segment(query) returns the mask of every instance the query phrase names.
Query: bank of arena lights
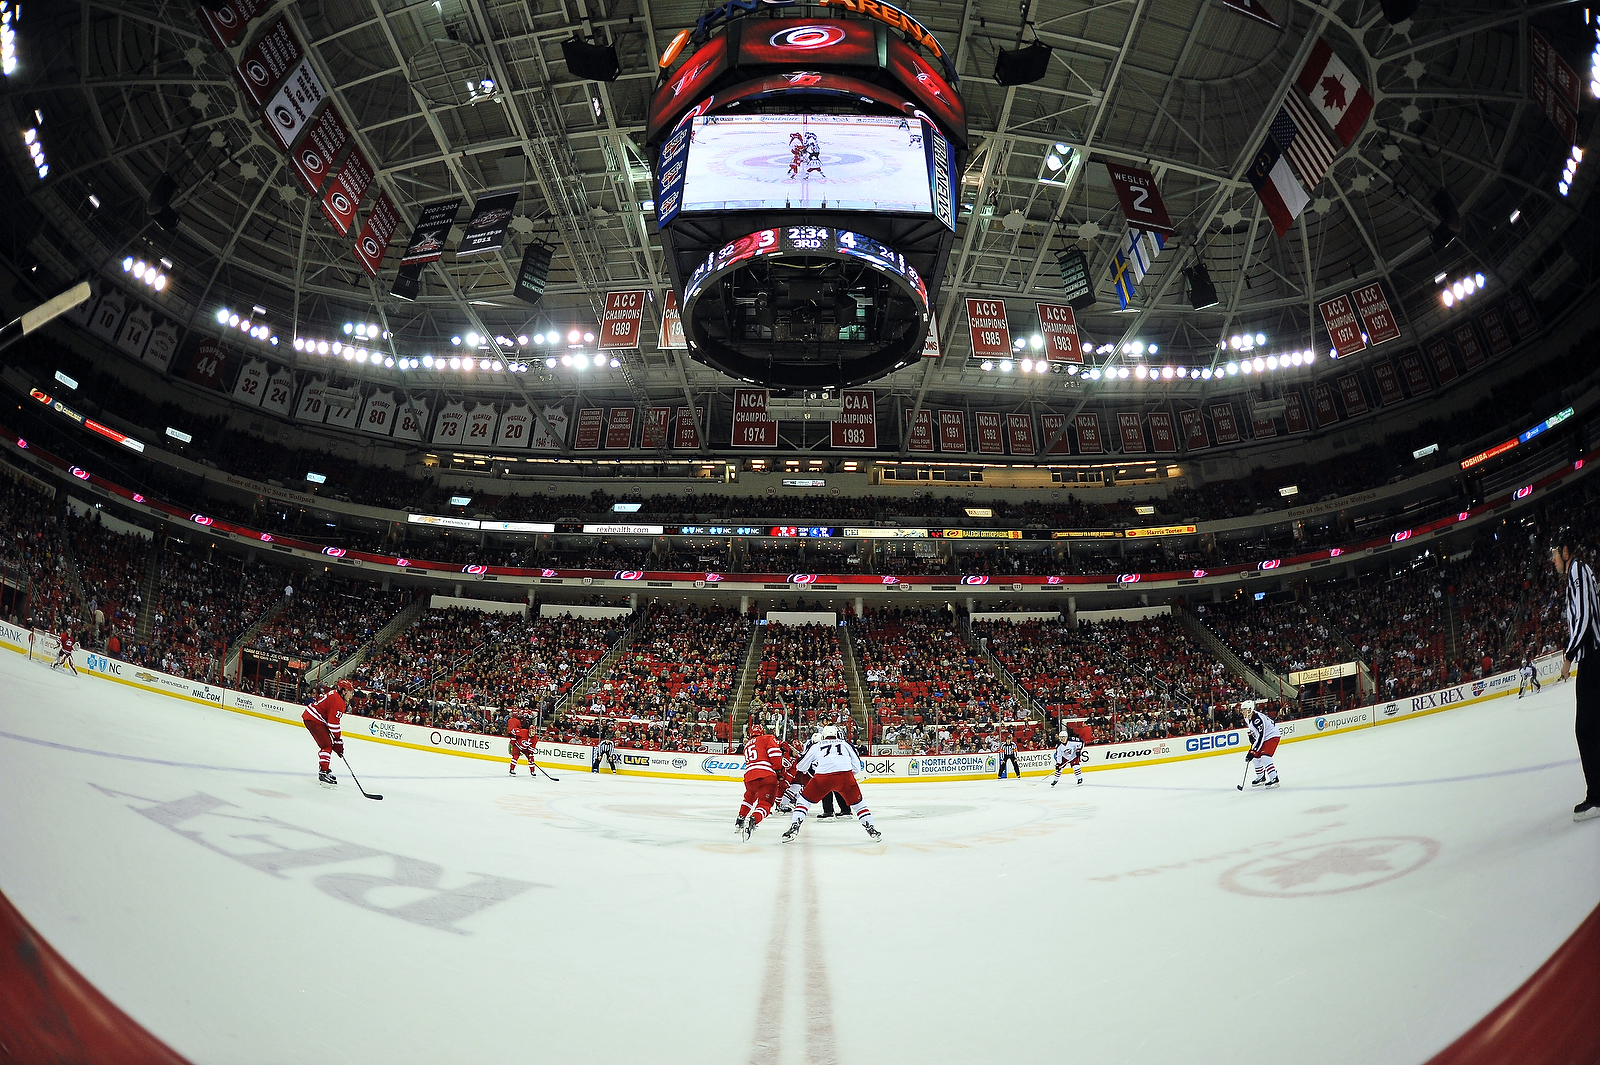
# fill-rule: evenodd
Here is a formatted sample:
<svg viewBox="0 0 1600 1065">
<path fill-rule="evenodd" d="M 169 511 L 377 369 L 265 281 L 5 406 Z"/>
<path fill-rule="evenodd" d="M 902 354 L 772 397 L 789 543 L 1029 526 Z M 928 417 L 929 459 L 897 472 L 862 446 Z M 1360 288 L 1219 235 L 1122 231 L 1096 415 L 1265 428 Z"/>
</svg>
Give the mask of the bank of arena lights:
<svg viewBox="0 0 1600 1065">
<path fill-rule="evenodd" d="M 1018 360 L 1007 359 L 997 360 L 983 360 L 980 364 L 980 369 L 984 372 L 996 372 L 1007 374 L 1014 372 L 1025 374 L 1047 374 L 1051 372 L 1050 363 L 1045 359 L 1036 359 L 1024 357 Z"/>
<path fill-rule="evenodd" d="M 243 315 L 226 307 L 221 307 L 216 314 L 216 320 L 221 327 L 235 329 L 251 338 L 273 346 L 278 346 L 278 337 L 261 319 L 266 313 L 262 307 L 252 307 L 249 313 Z"/>
<path fill-rule="evenodd" d="M 20 7 L 9 0 L 0 0 L 0 73 L 8 76 L 15 72 L 17 65 L 17 48 L 16 25 L 20 15 Z"/>
<path fill-rule="evenodd" d="M 1267 337 L 1262 333 L 1243 333 L 1224 338 L 1219 344 L 1219 350 L 1236 352 L 1253 350 L 1266 345 Z"/>
<path fill-rule="evenodd" d="M 1582 148 L 1575 145 L 1570 149 L 1569 157 L 1565 164 L 1561 178 L 1556 185 L 1563 198 L 1569 195 L 1572 184 L 1575 179 L 1576 171 L 1583 158 L 1584 152 Z"/>
<path fill-rule="evenodd" d="M 353 336 L 361 340 L 368 340 L 389 339 L 390 333 L 373 324 L 346 322 L 343 326 L 343 333 L 347 336 Z"/>
<path fill-rule="evenodd" d="M 1449 308 L 1481 292 L 1485 286 L 1485 276 L 1480 272 L 1459 279 L 1443 286 L 1440 291 L 1440 298 L 1444 307 Z"/>
<path fill-rule="evenodd" d="M 1592 27 L 1595 37 L 1591 60 L 1591 72 L 1590 91 L 1595 97 L 1600 98 L 1600 22 L 1595 22 Z M 1586 22 L 1589 17 L 1589 13 L 1586 9 Z M 11 72 L 7 69 L 7 73 Z"/>
<path fill-rule="evenodd" d="M 143 283 L 155 291 L 159 292 L 164 291 L 170 279 L 164 270 L 172 267 L 170 260 L 164 259 L 159 260 L 159 266 L 130 256 L 122 260 L 122 270 L 134 279 Z M 219 315 L 219 322 L 225 321 Z"/>
<path fill-rule="evenodd" d="M 38 176 L 42 180 L 47 176 L 49 169 L 38 127 L 32 127 L 23 131 L 22 136 Z"/>
</svg>

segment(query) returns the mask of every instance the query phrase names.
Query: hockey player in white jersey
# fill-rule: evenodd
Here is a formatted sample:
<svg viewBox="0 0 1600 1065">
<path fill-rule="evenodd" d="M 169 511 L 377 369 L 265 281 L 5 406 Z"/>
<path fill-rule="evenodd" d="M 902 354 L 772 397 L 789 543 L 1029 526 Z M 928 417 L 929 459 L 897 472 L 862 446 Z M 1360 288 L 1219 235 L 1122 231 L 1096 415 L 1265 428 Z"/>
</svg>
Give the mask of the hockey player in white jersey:
<svg viewBox="0 0 1600 1065">
<path fill-rule="evenodd" d="M 1542 688 L 1537 676 L 1537 669 L 1528 658 L 1519 671 L 1519 690 L 1518 699 L 1522 697 L 1530 686 L 1533 693 L 1537 694 Z"/>
<path fill-rule="evenodd" d="M 1274 756 L 1280 740 L 1280 734 L 1275 722 L 1252 701 L 1245 701 L 1240 708 L 1252 744 L 1246 756 L 1248 761 L 1255 761 L 1256 774 L 1252 782 L 1252 787 L 1277 787 L 1280 781 L 1274 762 Z"/>
<path fill-rule="evenodd" d="M 1062 730 L 1059 734 L 1059 742 L 1054 754 L 1055 769 L 1051 779 L 1051 787 L 1057 786 L 1064 768 L 1070 765 L 1074 774 L 1076 785 L 1081 785 L 1083 781 L 1081 763 L 1083 759 L 1084 745 L 1080 738 L 1069 730 Z"/>
<path fill-rule="evenodd" d="M 864 774 L 865 766 L 852 744 L 838 736 L 837 727 L 829 726 L 823 729 L 820 740 L 802 758 L 797 768 L 799 774 L 810 774 L 810 778 L 796 801 L 792 822 L 782 838 L 786 844 L 797 838 L 809 808 L 830 792 L 839 792 L 873 841 L 882 838 L 860 793 L 858 774 Z"/>
<path fill-rule="evenodd" d="M 821 732 L 812 734 L 806 742 L 804 750 L 797 755 L 789 776 L 789 781 L 777 807 L 778 811 L 786 813 L 792 812 L 802 790 L 809 779 L 809 775 L 799 771 L 798 766 L 803 757 L 821 740 Z"/>
</svg>

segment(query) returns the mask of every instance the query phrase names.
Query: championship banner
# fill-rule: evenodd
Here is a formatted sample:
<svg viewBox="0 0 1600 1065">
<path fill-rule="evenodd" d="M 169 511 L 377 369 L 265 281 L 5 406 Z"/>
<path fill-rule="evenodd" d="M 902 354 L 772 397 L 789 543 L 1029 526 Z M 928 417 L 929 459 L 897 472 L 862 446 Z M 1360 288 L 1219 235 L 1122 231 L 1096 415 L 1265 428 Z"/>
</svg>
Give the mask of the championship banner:
<svg viewBox="0 0 1600 1065">
<path fill-rule="evenodd" d="M 1482 313 L 1478 319 L 1488 343 L 1490 351 L 1494 356 L 1504 355 L 1515 345 L 1506 324 L 1502 311 L 1498 308 L 1493 308 Z"/>
<path fill-rule="evenodd" d="M 1430 391 L 1431 387 L 1419 353 L 1414 349 L 1403 354 L 1400 358 L 1400 365 L 1408 389 L 1413 397 Z"/>
<path fill-rule="evenodd" d="M 1040 428 L 1045 455 L 1072 455 L 1072 447 L 1067 428 L 1068 420 L 1066 415 L 1043 412 L 1040 416 Z"/>
<path fill-rule="evenodd" d="M 646 294 L 645 290 L 606 292 L 598 344 L 600 350 L 630 350 L 639 348 L 642 335 L 642 322 Z"/>
<path fill-rule="evenodd" d="M 1158 453 L 1176 453 L 1177 447 L 1170 411 L 1156 411 L 1150 413 L 1149 420 L 1151 440 L 1154 451 Z"/>
<path fill-rule="evenodd" d="M 494 445 L 496 448 L 525 449 L 530 445 L 535 417 L 530 407 L 524 403 L 510 405 L 501 418 L 495 437 Z"/>
<path fill-rule="evenodd" d="M 1024 413 L 1007 413 L 1006 418 L 1006 425 L 1008 448 L 1012 456 L 1030 456 L 1036 453 L 1032 415 Z"/>
<path fill-rule="evenodd" d="M 1077 437 L 1078 449 L 1081 454 L 1103 454 L 1104 449 L 1099 419 L 1097 414 L 1092 412 L 1083 412 L 1075 415 L 1074 426 Z M 1139 451 L 1143 451 L 1142 433 L 1139 433 Z M 1119 427 L 1121 421 L 1119 415 Z"/>
<path fill-rule="evenodd" d="M 1012 344 L 1004 301 L 999 300 L 967 298 L 966 303 L 973 358 L 1009 359 L 1012 354 Z"/>
<path fill-rule="evenodd" d="M 735 389 L 731 442 L 734 447 L 776 448 L 778 439 L 778 422 L 768 414 L 769 391 L 764 389 Z"/>
<path fill-rule="evenodd" d="M 289 151 L 298 139 L 326 95 L 326 91 L 307 60 L 303 58 L 290 72 L 288 78 L 267 104 L 264 112 L 266 124 L 271 128 L 284 151 Z"/>
<path fill-rule="evenodd" d="M 394 439 L 422 443 L 428 422 L 429 406 L 427 399 L 409 397 L 402 397 L 398 407 L 395 422 Z"/>
<path fill-rule="evenodd" d="M 117 334 L 115 342 L 117 347 L 134 359 L 140 359 L 153 327 L 153 312 L 143 305 L 135 304 L 125 317 Z"/>
<path fill-rule="evenodd" d="M 1254 439 L 1259 440 L 1277 437 L 1277 430 L 1273 418 L 1269 415 L 1263 415 L 1251 409 L 1252 435 Z"/>
<path fill-rule="evenodd" d="M 876 421 L 875 392 L 871 390 L 842 390 L 840 394 L 841 404 L 840 417 L 830 423 L 830 446 L 836 448 L 876 449 Z"/>
<path fill-rule="evenodd" d="M 269 374 L 269 367 L 265 360 L 257 359 L 249 359 L 241 370 L 230 397 L 235 401 L 248 406 L 258 406 L 263 399 Z"/>
<path fill-rule="evenodd" d="M 471 216 L 465 227 L 461 241 L 455 253 L 457 259 L 494 252 L 502 247 L 506 231 L 519 195 L 519 191 L 510 191 L 483 196 L 476 202 Z"/>
<path fill-rule="evenodd" d="M 1072 306 L 1043 303 L 1036 303 L 1048 361 L 1082 364 L 1084 360 Z"/>
<path fill-rule="evenodd" d="M 324 395 L 327 382 L 326 377 L 314 377 L 307 381 L 301 391 L 294 415 L 295 420 L 321 424 L 326 414 Z M 437 434 L 434 443 L 439 442 Z"/>
<path fill-rule="evenodd" d="M 1434 366 L 1436 375 L 1441 385 L 1447 385 L 1459 376 L 1447 339 L 1443 335 L 1430 338 L 1425 344 L 1425 349 Z"/>
<path fill-rule="evenodd" d="M 367 399 L 359 421 L 359 428 L 361 432 L 379 436 L 388 436 L 393 432 L 396 403 L 395 393 L 377 388 Z"/>
<path fill-rule="evenodd" d="M 1285 407 L 1284 416 L 1287 431 L 1292 434 L 1310 432 L 1310 426 L 1302 393 L 1297 388 L 1284 392 Z"/>
<path fill-rule="evenodd" d="M 336 161 L 350 141 L 350 134 L 335 105 L 329 104 L 309 126 L 297 145 L 288 152 L 294 171 L 308 194 L 318 197 Z"/>
<path fill-rule="evenodd" d="M 341 236 L 346 235 L 354 222 L 355 216 L 364 197 L 373 180 L 373 171 L 358 146 L 350 150 L 342 167 L 325 192 L 321 202 L 321 207 L 324 214 Z"/>
<path fill-rule="evenodd" d="M 1470 372 L 1482 366 L 1488 357 L 1471 320 L 1455 327 L 1453 334 L 1463 359 L 1463 363 L 1467 371 Z"/>
<path fill-rule="evenodd" d="M 411 235 L 409 243 L 400 260 L 401 266 L 410 266 L 437 261 L 442 257 L 445 243 L 463 200 L 457 198 L 423 207 Z"/>
<path fill-rule="evenodd" d="M 573 443 L 574 450 L 599 450 L 602 439 L 604 412 L 602 408 L 590 407 L 579 410 L 576 423 L 576 431 Z"/>
<path fill-rule="evenodd" d="M 1399 381 L 1399 377 L 1392 363 L 1385 361 L 1378 361 L 1372 365 L 1372 372 L 1378 387 L 1380 402 L 1385 406 L 1390 406 L 1403 401 L 1404 397 Z"/>
<path fill-rule="evenodd" d="M 466 441 L 468 445 L 476 448 L 489 447 L 494 434 L 499 415 L 492 403 L 478 403 L 469 413 L 467 418 Z"/>
<path fill-rule="evenodd" d="M 219 49 L 227 50 L 235 46 L 246 30 L 250 21 L 263 10 L 270 6 L 270 0 L 224 0 L 212 7 L 201 6 L 200 13 L 202 22 L 213 42 Z"/>
<path fill-rule="evenodd" d="M 966 431 L 965 414 L 963 410 L 940 409 L 937 413 L 939 431 L 938 440 L 939 451 L 947 453 L 966 453 L 968 449 Z"/>
<path fill-rule="evenodd" d="M 227 366 L 228 351 L 219 341 L 209 338 L 202 338 L 196 347 L 184 376 L 191 382 L 219 391 L 223 389 L 224 376 Z"/>
<path fill-rule="evenodd" d="M 671 407 L 647 407 L 645 413 L 640 444 L 641 449 L 659 449 L 667 446 L 670 429 Z"/>
<path fill-rule="evenodd" d="M 1339 296 L 1318 305 L 1337 357 L 1343 358 L 1360 351 L 1365 347 L 1361 329 L 1348 296 Z"/>
<path fill-rule="evenodd" d="M 1240 434 L 1232 403 L 1227 401 L 1210 404 L 1209 409 L 1217 443 L 1221 445 L 1235 443 L 1240 440 Z"/>
<path fill-rule="evenodd" d="M 235 70 L 235 74 L 248 97 L 258 109 L 271 98 L 274 90 L 292 68 L 304 58 L 303 49 L 286 20 L 280 15 L 247 50 Z"/>
<path fill-rule="evenodd" d="M 1185 439 L 1185 447 L 1187 451 L 1195 451 L 1210 448 L 1210 443 L 1201 413 L 1198 409 L 1192 408 L 1178 412 Z"/>
<path fill-rule="evenodd" d="M 907 410 L 906 415 L 909 422 L 909 433 L 905 449 L 911 452 L 932 452 L 934 448 L 932 426 L 932 412 L 926 408 L 916 412 L 915 420 L 910 422 L 911 412 Z"/>
<path fill-rule="evenodd" d="M 377 277 L 389 243 L 399 223 L 399 216 L 386 194 L 380 192 L 363 225 L 354 250 L 356 256 L 370 277 Z"/>
<path fill-rule="evenodd" d="M 688 348 L 682 323 L 676 290 L 668 289 L 663 304 L 663 311 L 658 340 L 658 349 L 664 350 Z"/>
<path fill-rule="evenodd" d="M 1520 340 L 1525 340 L 1537 333 L 1539 326 L 1538 316 L 1526 293 L 1520 290 L 1515 290 L 1509 294 L 1505 301 L 1505 310 Z"/>
<path fill-rule="evenodd" d="M 1375 346 L 1399 338 L 1401 332 L 1380 283 L 1376 282 L 1353 291 L 1352 297 L 1363 324 L 1370 345 Z"/>
<path fill-rule="evenodd" d="M 560 451 L 565 447 L 569 422 L 569 415 L 565 407 L 560 405 L 541 408 L 536 418 L 530 445 L 530 449 L 544 451 Z"/>
<path fill-rule="evenodd" d="M 1354 374 L 1344 374 L 1339 380 L 1339 396 L 1344 402 L 1344 414 L 1348 417 L 1354 417 L 1366 413 L 1366 393 L 1362 393 L 1362 381 Z"/>
<path fill-rule="evenodd" d="M 626 450 L 631 448 L 636 414 L 636 409 L 632 407 L 610 408 L 604 446 L 608 450 Z"/>
<path fill-rule="evenodd" d="M 1004 448 L 1001 427 L 1001 418 L 999 412 L 975 412 L 974 422 L 979 454 L 1004 454 Z"/>
<path fill-rule="evenodd" d="M 1148 170 L 1117 162 L 1108 161 L 1105 165 L 1130 228 L 1161 233 L 1165 236 L 1172 236 L 1175 231 L 1161 198 L 1154 176 Z"/>
<path fill-rule="evenodd" d="M 1340 419 L 1333 398 L 1332 390 L 1326 382 L 1313 385 L 1313 413 L 1318 429 L 1329 427 Z"/>
<path fill-rule="evenodd" d="M 695 419 L 696 412 L 699 417 L 699 424 L 703 425 L 705 421 L 706 408 L 700 407 L 697 412 L 688 406 L 678 406 L 676 410 L 676 418 L 673 448 L 679 450 L 698 450 L 701 446 L 701 439 Z"/>
<path fill-rule="evenodd" d="M 935 311 L 930 306 L 928 331 L 924 338 L 922 358 L 938 358 L 942 353 L 940 344 L 937 320 Z"/>
<path fill-rule="evenodd" d="M 1143 454 L 1146 450 L 1144 436 L 1141 426 L 1141 420 L 1139 412 L 1118 412 L 1116 416 L 1123 454 Z M 1170 420 L 1167 427 L 1170 440 Z"/>
</svg>

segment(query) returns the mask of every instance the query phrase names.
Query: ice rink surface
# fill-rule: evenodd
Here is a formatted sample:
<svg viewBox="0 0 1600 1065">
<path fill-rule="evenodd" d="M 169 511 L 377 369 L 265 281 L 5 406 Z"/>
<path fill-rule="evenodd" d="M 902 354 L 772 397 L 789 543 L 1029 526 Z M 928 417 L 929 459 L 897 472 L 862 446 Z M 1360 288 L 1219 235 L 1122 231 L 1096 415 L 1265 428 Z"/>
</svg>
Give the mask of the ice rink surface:
<svg viewBox="0 0 1600 1065">
<path fill-rule="evenodd" d="M 1600 824 L 1570 821 L 1583 787 L 1574 745 L 1570 686 L 1279 749 L 1280 790 L 1237 792 L 1245 762 L 1237 756 L 1087 774 L 1082 788 L 1022 780 L 867 787 L 885 841 L 871 845 L 855 821 L 808 822 L 797 845 L 780 846 L 781 815 L 745 844 L 735 841 L 736 786 L 555 772 L 560 782 L 507 776 L 506 765 L 352 741 L 349 759 L 379 802 L 363 800 L 342 770 L 336 791 L 315 783 L 315 747 L 305 731 L 85 678 L 75 679 L 7 653 L 0 660 L 0 889 L 68 960 L 135 1019 L 196 1063 L 400 1063 L 557 1057 L 564 1062 L 742 1063 L 1173 1062 L 1417 1063 L 1437 1052 L 1515 989 L 1600 901 Z"/>
</svg>

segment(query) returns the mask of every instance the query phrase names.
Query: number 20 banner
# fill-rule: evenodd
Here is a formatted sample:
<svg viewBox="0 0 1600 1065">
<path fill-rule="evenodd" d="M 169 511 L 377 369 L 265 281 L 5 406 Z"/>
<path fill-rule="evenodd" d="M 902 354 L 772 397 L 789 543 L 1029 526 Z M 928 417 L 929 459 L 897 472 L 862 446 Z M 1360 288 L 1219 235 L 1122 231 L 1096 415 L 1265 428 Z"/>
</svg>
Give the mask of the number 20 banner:
<svg viewBox="0 0 1600 1065">
<path fill-rule="evenodd" d="M 973 358 L 1009 358 L 1013 352 L 1005 305 L 1002 300 L 967 298 L 966 303 Z"/>
</svg>

